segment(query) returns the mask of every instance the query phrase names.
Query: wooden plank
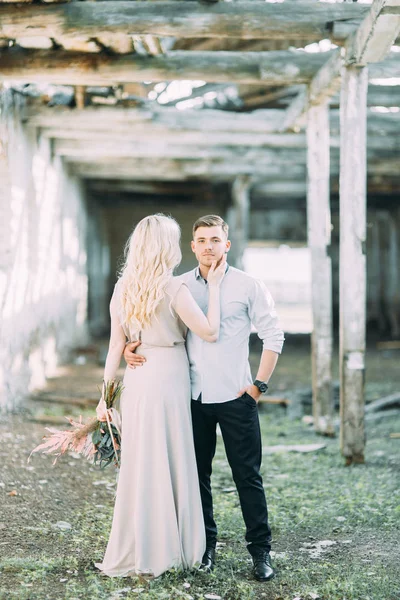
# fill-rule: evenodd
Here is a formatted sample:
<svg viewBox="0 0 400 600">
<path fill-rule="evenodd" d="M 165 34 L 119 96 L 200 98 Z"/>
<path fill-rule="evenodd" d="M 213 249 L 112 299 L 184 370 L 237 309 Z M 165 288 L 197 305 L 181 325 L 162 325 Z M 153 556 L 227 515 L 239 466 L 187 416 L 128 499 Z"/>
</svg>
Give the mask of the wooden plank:
<svg viewBox="0 0 400 600">
<path fill-rule="evenodd" d="M 59 50 L 25 50 L 18 47 L 0 49 L 1 73 L 1 80 L 40 82 L 60 84 L 96 86 L 135 82 L 196 79 L 211 82 L 250 83 L 262 83 L 266 85 L 286 85 L 308 83 L 332 53 L 314 53 L 283 51 L 254 53 L 250 52 L 171 52 L 166 55 L 150 57 L 133 54 L 113 55 L 103 53 L 93 54 Z M 377 65 L 371 72 L 371 78 L 388 78 L 400 76 L 400 67 L 397 53 L 392 53 L 393 57 Z"/>
<path fill-rule="evenodd" d="M 162 134 L 162 141 L 154 131 L 137 135 L 126 132 L 107 136 L 106 132 L 102 133 L 84 132 L 78 132 L 78 139 L 75 139 L 75 133 L 64 130 L 51 130 L 50 140 L 52 139 L 54 153 L 72 160 L 92 161 L 124 157 L 155 159 L 167 158 L 185 160 L 196 159 L 239 162 L 256 162 L 262 165 L 270 163 L 290 166 L 292 162 L 305 165 L 307 156 L 303 136 L 299 136 L 299 144 L 288 145 L 282 139 L 282 145 L 262 143 L 265 139 L 262 135 L 251 144 L 251 135 L 226 136 L 226 143 L 222 145 L 217 132 L 208 141 L 205 136 L 169 132 Z M 400 148 L 400 140 L 395 136 L 389 137 L 380 136 L 375 138 L 370 137 L 368 145 L 368 160 L 372 172 L 381 173 L 396 172 L 400 165 L 397 155 Z M 339 138 L 334 138 L 331 143 L 332 165 L 333 173 L 339 167 Z M 386 154 L 381 156 L 383 148 Z M 393 151 L 392 157 L 387 151 Z"/>
<path fill-rule="evenodd" d="M 322 450 L 326 448 L 326 444 L 298 444 L 296 445 L 283 445 L 267 446 L 263 446 L 262 450 L 263 454 L 285 453 L 289 452 L 306 453 L 313 453 Z"/>
<path fill-rule="evenodd" d="M 81 159 L 76 162 L 69 162 L 70 173 L 89 179 L 117 179 L 163 181 L 182 181 L 193 178 L 200 179 L 211 179 L 227 181 L 232 181 L 239 175 L 256 174 L 265 178 L 284 177 L 288 170 L 288 164 L 267 164 L 256 165 L 252 162 L 246 163 L 239 161 L 232 162 L 228 161 L 194 160 L 183 161 L 168 159 L 155 159 L 151 160 L 145 159 L 120 159 L 114 160 L 99 160 L 86 162 Z M 293 164 L 289 167 L 293 176 L 305 177 L 305 168 L 301 165 Z"/>
<path fill-rule="evenodd" d="M 306 141 L 304 134 L 282 133 L 267 133 L 282 122 L 284 110 L 262 110 L 247 114 L 239 114 L 210 110 L 180 112 L 170 108 L 153 111 L 139 109 L 87 108 L 81 111 L 75 109 L 41 108 L 27 112 L 25 120 L 29 126 L 40 127 L 42 134 L 51 138 L 61 138 L 61 146 L 72 140 L 77 140 L 76 149 L 84 149 L 87 141 L 88 147 L 99 153 L 106 144 L 121 144 L 121 148 L 138 143 L 137 152 L 144 143 L 150 147 L 159 144 L 162 138 L 163 144 L 174 145 L 206 147 L 217 146 L 264 148 L 305 148 Z M 368 111 L 368 147 L 370 151 L 383 148 L 397 152 L 400 148 L 400 115 L 395 113 L 382 114 Z M 339 130 L 338 111 L 331 109 L 331 147 L 339 148 Z"/>
<path fill-rule="evenodd" d="M 286 407 L 290 405 L 290 401 L 288 398 L 279 396 L 273 396 L 261 395 L 258 401 L 258 404 L 269 404 L 274 405 L 285 406 Z"/>
<path fill-rule="evenodd" d="M 232 259 L 233 265 L 239 269 L 243 269 L 243 255 L 247 245 L 249 234 L 250 195 L 250 178 L 246 175 L 235 178 L 231 190 L 232 204 L 229 211 L 228 223 L 230 227 L 230 237 L 232 241 L 232 246 L 229 254 L 230 260 Z"/>
<path fill-rule="evenodd" d="M 366 229 L 366 106 L 368 74 L 366 68 L 345 67 L 342 74 L 341 107 L 341 124 L 342 140 L 340 156 L 340 258 L 339 266 L 340 290 L 340 349 L 339 353 L 340 381 L 341 429 L 340 433 L 341 449 L 347 464 L 364 461 L 365 434 L 364 429 L 364 383 L 365 361 L 366 287 L 366 262 L 365 251 Z"/>
<path fill-rule="evenodd" d="M 385 341 L 377 342 L 376 346 L 378 350 L 384 350 L 382 351 L 389 350 L 400 350 L 400 340 L 388 340 L 390 341 Z"/>
<path fill-rule="evenodd" d="M 365 66 L 370 63 L 380 62 L 384 59 L 400 32 L 400 14 L 392 14 L 392 9 L 396 6 L 400 6 L 399 0 L 374 0 L 369 12 L 355 32 L 349 39 L 346 44 L 346 55 L 345 59 L 347 65 L 361 66 Z"/>
<path fill-rule="evenodd" d="M 315 75 L 308 86 L 305 86 L 301 93 L 296 97 L 288 107 L 284 122 L 284 130 L 293 129 L 298 129 L 305 124 L 307 112 L 311 106 L 326 102 L 340 89 L 341 71 L 344 62 L 343 53 L 343 49 L 337 49 Z"/>
<path fill-rule="evenodd" d="M 179 155 L 187 147 L 188 155 L 203 152 L 207 149 L 214 154 L 219 146 L 223 155 L 232 152 L 241 153 L 252 152 L 257 154 L 266 149 L 276 149 L 276 155 L 283 154 L 286 149 L 290 155 L 292 150 L 296 149 L 300 151 L 299 156 L 300 160 L 304 160 L 302 156 L 306 146 L 304 134 L 286 134 L 276 135 L 244 133 L 234 133 L 230 134 L 216 131 L 203 134 L 197 131 L 161 130 L 157 127 L 124 129 L 120 126 L 113 128 L 112 133 L 107 130 L 51 128 L 40 130 L 44 137 L 58 140 L 56 144 L 61 154 L 83 154 L 91 149 L 98 155 L 105 154 L 107 147 L 113 152 L 120 150 L 129 153 L 148 156 L 153 154 L 152 149 L 157 153 L 161 152 L 160 147 L 166 148 L 165 153 L 173 155 L 176 149 Z M 400 149 L 400 141 L 398 129 L 392 123 L 388 123 L 379 134 L 373 132 L 369 133 L 368 142 L 368 153 L 371 158 L 379 156 L 379 151 L 385 151 L 385 156 L 389 159 L 389 154 L 393 151 L 393 159 L 398 162 L 396 157 Z M 330 140 L 334 156 L 340 145 L 340 138 L 336 133 Z"/>
<path fill-rule="evenodd" d="M 399 391 L 389 395 L 378 399 L 373 401 L 366 405 L 365 412 L 368 413 L 380 411 L 385 410 L 389 408 L 400 408 L 400 395 Z"/>
<path fill-rule="evenodd" d="M 68 52 L 61 50 L 36 50 L 26 51 L 17 47 L 0 50 L 1 80 L 17 80 L 75 85 L 109 85 L 113 84 L 146 81 L 159 82 L 169 80 L 203 80 L 208 82 L 251 83 L 263 83 L 267 85 L 282 85 L 308 82 L 326 59 L 326 55 L 303 53 L 288 51 L 264 52 L 196 52 L 174 51 L 162 56 L 140 56 L 136 54 L 115 55 Z"/>
<path fill-rule="evenodd" d="M 99 399 L 97 398 L 91 398 L 87 397 L 83 398 L 77 398 L 65 396 L 61 396 L 58 394 L 47 394 L 45 395 L 37 394 L 30 397 L 35 401 L 47 403 L 54 403 L 58 404 L 67 405 L 69 409 L 71 407 L 89 408 L 97 406 Z"/>
<path fill-rule="evenodd" d="M 106 131 L 95 134 L 91 131 L 82 130 L 77 138 L 66 130 L 54 130 L 50 129 L 45 136 L 55 138 L 54 149 L 57 154 L 68 156 L 90 154 L 94 156 L 111 155 L 146 156 L 172 156 L 184 158 L 192 156 L 226 157 L 234 156 L 246 158 L 253 156 L 257 158 L 264 151 L 267 156 L 270 150 L 274 150 L 274 155 L 278 156 L 287 150 L 289 155 L 294 155 L 291 150 L 305 150 L 305 140 L 303 135 L 299 135 L 297 140 L 295 134 L 287 134 L 293 137 L 262 135 L 256 136 L 253 144 L 253 134 L 230 134 L 216 132 L 208 135 L 195 132 L 184 132 L 166 131 L 161 134 L 157 131 L 139 132 L 132 131 L 120 132 L 111 132 L 109 136 Z M 334 141 L 335 148 L 339 146 L 339 141 L 337 137 Z M 57 133 L 66 135 L 53 135 L 53 131 Z M 384 139 L 377 147 L 380 149 Z"/>
<path fill-rule="evenodd" d="M 331 259 L 328 253 L 331 237 L 330 196 L 330 174 L 329 108 L 327 103 L 310 108 L 308 113 L 307 134 L 307 203 L 308 243 L 311 255 L 312 283 L 312 306 L 313 320 L 312 343 L 312 374 L 314 427 L 317 433 L 331 436 L 335 436 L 331 365 L 332 359 L 332 278 Z"/>
<path fill-rule="evenodd" d="M 212 190 L 212 186 L 208 184 L 190 183 L 156 183 L 137 181 L 123 181 L 111 179 L 112 180 L 102 180 L 101 182 L 91 181 L 87 184 L 90 192 L 99 193 L 109 192 L 123 194 L 165 195 L 180 196 L 194 196 L 207 194 Z"/>
<path fill-rule="evenodd" d="M 124 179 L 131 172 L 129 179 L 135 179 L 138 171 L 140 180 L 155 177 L 165 171 L 166 179 L 173 180 L 173 175 L 175 171 L 181 175 L 202 177 L 215 176 L 226 177 L 229 181 L 237 175 L 253 175 L 262 180 L 271 177 L 285 179 L 290 171 L 291 177 L 305 178 L 306 170 L 306 155 L 296 154 L 294 158 L 289 155 L 277 156 L 272 160 L 261 153 L 257 161 L 252 160 L 236 159 L 189 158 L 185 159 L 174 158 L 142 157 L 112 157 L 108 156 L 92 157 L 85 155 L 73 158 L 66 157 L 66 162 L 74 166 L 75 172 L 88 172 L 96 174 L 96 169 L 111 173 L 108 177 L 115 178 L 120 174 L 124 174 Z M 400 166 L 400 159 L 392 162 L 384 158 L 371 158 L 368 163 L 369 173 L 384 176 L 398 177 Z M 331 164 L 331 175 L 339 174 L 339 157 L 333 157 Z M 180 175 L 177 179 L 183 179 Z"/>
<path fill-rule="evenodd" d="M 281 132 L 288 131 L 300 131 L 300 128 L 304 126 L 306 121 L 306 111 L 309 106 L 308 87 L 304 85 L 295 98 L 291 101 L 286 110 L 281 128 Z"/>
<path fill-rule="evenodd" d="M 17 11 L 6 5 L 0 5 L 0 35 L 13 39 L 23 35 L 43 35 L 53 38 L 65 34 L 77 34 L 95 37 L 103 33 L 126 33 L 139 35 L 150 34 L 154 36 L 174 36 L 180 38 L 205 38 L 278 39 L 286 38 L 295 39 L 309 38 L 317 40 L 327 35 L 327 23 L 349 19 L 362 19 L 368 10 L 367 6 L 356 4 L 325 3 L 306 0 L 282 3 L 278 11 L 275 5 L 258 0 L 227 2 L 219 2 L 212 6 L 190 1 L 136 2 L 108 0 L 110 1 L 78 2 L 55 6 L 37 5 L 19 7 Z"/>
<path fill-rule="evenodd" d="M 105 130 L 110 131 L 119 126 L 123 126 L 125 131 L 130 127 L 144 125 L 143 131 L 147 130 L 150 124 L 159 127 L 161 132 L 163 127 L 182 131 L 189 130 L 205 131 L 257 133 L 277 133 L 285 111 L 277 109 L 258 110 L 248 114 L 240 114 L 211 109 L 179 111 L 175 108 L 169 107 L 135 108 L 111 107 L 88 107 L 83 111 L 66 107 L 46 107 L 34 105 L 25 109 L 24 122 L 35 127 L 56 127 L 82 129 Z"/>
<path fill-rule="evenodd" d="M 287 128 L 292 128 L 302 124 L 302 118 L 310 106 L 325 102 L 329 98 L 336 93 L 340 86 L 340 76 L 342 64 L 364 66 L 370 63 L 378 63 L 383 61 L 400 32 L 400 15 L 388 14 L 382 14 L 386 5 L 391 6 L 398 5 L 400 0 L 374 0 L 369 12 L 360 25 L 348 39 L 344 47 L 337 50 L 313 78 L 308 87 L 308 94 L 304 93 L 297 99 L 293 101 L 295 111 L 290 105 L 285 123 Z"/>
</svg>

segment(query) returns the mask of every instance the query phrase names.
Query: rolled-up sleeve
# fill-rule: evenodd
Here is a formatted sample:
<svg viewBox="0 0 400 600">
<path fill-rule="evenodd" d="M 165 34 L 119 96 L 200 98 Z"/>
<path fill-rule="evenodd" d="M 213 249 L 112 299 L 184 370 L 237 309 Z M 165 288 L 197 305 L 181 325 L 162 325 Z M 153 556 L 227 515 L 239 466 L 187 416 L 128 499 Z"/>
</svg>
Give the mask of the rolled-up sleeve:
<svg viewBox="0 0 400 600">
<path fill-rule="evenodd" d="M 284 337 L 283 331 L 280 327 L 278 317 L 275 309 L 275 305 L 272 297 L 264 283 L 258 280 L 254 280 L 251 292 L 249 295 L 249 317 L 256 330 L 259 337 L 263 342 L 263 350 L 271 350 L 279 354 L 282 352 Z"/>
</svg>

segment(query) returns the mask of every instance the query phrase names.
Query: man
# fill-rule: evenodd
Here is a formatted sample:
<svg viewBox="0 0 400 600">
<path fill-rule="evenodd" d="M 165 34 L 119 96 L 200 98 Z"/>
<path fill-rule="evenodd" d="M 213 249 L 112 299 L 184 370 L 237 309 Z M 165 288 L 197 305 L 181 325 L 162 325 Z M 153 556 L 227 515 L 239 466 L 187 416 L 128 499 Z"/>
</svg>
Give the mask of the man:
<svg viewBox="0 0 400 600">
<path fill-rule="evenodd" d="M 202 563 L 203 570 L 214 569 L 217 528 L 214 520 L 211 487 L 212 462 L 216 447 L 216 428 L 219 423 L 228 460 L 239 496 L 243 517 L 245 522 L 247 547 L 252 557 L 254 577 L 260 581 L 270 580 L 274 575 L 270 557 L 271 539 L 266 500 L 260 471 L 262 450 L 257 404 L 260 395 L 266 391 L 283 345 L 283 331 L 279 328 L 272 298 L 263 283 L 241 271 L 228 265 L 221 287 L 221 323 L 219 340 L 213 344 L 205 342 L 189 330 L 186 343 L 190 366 L 192 390 L 192 416 L 195 447 L 202 503 L 206 532 L 206 549 Z M 195 269 L 181 276 L 202 310 L 207 313 L 207 276 L 213 261 L 220 261 L 231 245 L 228 239 L 228 226 L 220 216 L 208 215 L 197 220 L 193 227 L 193 239 L 191 246 L 199 264 Z M 263 342 L 263 350 L 256 378 L 252 380 L 248 359 L 249 349 L 249 338 L 252 322 Z M 140 342 L 127 345 L 124 354 L 127 363 L 132 367 L 141 366 L 145 360 L 134 352 Z"/>
</svg>

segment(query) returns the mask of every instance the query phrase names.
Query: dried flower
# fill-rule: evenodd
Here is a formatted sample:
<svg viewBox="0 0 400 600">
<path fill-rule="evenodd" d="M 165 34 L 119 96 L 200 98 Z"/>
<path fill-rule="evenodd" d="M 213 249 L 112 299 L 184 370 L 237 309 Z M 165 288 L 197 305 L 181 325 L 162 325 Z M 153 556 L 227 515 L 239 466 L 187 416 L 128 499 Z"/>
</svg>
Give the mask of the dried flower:
<svg viewBox="0 0 400 600">
<path fill-rule="evenodd" d="M 120 416 L 114 405 L 121 395 L 123 388 L 122 382 L 111 381 L 106 384 L 103 380 L 102 391 L 102 397 L 96 410 L 97 416 L 83 424 L 81 415 L 78 422 L 69 417 L 65 417 L 74 429 L 66 430 L 59 430 L 52 428 L 46 428 L 52 435 L 44 438 L 45 441 L 33 449 L 28 459 L 28 463 L 32 454 L 36 452 L 42 452 L 46 454 L 55 454 L 54 465 L 60 455 L 64 454 L 69 450 L 81 454 L 86 458 L 103 468 L 113 462 L 118 467 L 120 460 L 121 434 Z"/>
</svg>

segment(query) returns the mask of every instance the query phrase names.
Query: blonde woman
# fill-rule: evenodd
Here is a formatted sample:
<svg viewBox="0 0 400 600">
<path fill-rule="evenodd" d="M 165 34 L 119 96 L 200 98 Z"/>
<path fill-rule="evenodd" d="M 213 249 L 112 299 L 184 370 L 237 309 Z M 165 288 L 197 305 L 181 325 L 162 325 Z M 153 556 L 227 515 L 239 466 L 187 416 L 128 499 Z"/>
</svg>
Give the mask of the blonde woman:
<svg viewBox="0 0 400 600">
<path fill-rule="evenodd" d="M 110 302 L 111 326 L 110 344 L 105 366 L 104 381 L 114 380 L 127 340 L 141 340 L 141 354 L 149 359 L 143 367 L 125 371 L 123 392 L 120 405 L 122 426 L 121 463 L 111 532 L 103 562 L 95 565 L 108 576 L 126 576 L 138 574 L 157 576 L 171 568 L 191 568 L 201 561 L 205 548 L 205 534 L 192 432 L 190 406 L 191 397 L 189 367 L 185 346 L 187 327 L 208 343 L 218 339 L 220 323 L 220 285 L 226 269 L 225 258 L 218 267 L 213 264 L 208 277 L 209 309 L 206 317 L 181 279 L 174 277 L 173 272 L 181 259 L 179 226 L 173 218 L 158 214 L 144 218 L 135 228 L 127 244 L 126 261 Z"/>
</svg>

